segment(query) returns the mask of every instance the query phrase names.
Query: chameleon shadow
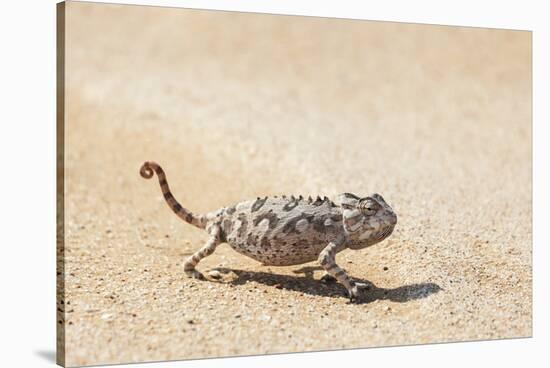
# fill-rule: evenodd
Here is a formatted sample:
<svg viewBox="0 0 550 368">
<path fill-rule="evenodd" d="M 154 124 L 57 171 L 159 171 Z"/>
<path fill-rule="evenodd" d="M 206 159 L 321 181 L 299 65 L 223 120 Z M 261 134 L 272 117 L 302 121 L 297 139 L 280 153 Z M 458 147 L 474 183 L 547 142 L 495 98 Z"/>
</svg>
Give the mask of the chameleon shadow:
<svg viewBox="0 0 550 368">
<path fill-rule="evenodd" d="M 309 277 L 309 271 L 306 277 L 287 275 L 281 275 L 258 271 L 248 271 L 233 269 L 218 268 L 217 270 L 223 273 L 233 272 L 237 277 L 228 283 L 235 285 L 243 285 L 249 282 L 255 282 L 279 289 L 284 289 L 311 295 L 327 297 L 342 298 L 347 298 L 347 291 L 342 285 L 336 282 L 327 283 Z M 403 303 L 413 300 L 425 298 L 442 290 L 440 286 L 434 283 L 421 283 L 406 285 L 395 288 L 386 288 L 378 287 L 368 280 L 353 278 L 357 282 L 361 282 L 367 285 L 365 288 L 361 288 L 360 296 L 355 303 L 361 304 L 365 304 L 373 302 L 377 300 L 388 300 Z"/>
</svg>

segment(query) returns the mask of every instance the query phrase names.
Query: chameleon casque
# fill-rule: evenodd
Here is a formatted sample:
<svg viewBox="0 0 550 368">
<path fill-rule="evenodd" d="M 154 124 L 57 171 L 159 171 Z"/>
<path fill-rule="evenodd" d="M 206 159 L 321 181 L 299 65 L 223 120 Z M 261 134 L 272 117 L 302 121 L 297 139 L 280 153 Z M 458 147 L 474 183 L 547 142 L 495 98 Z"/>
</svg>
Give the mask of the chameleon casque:
<svg viewBox="0 0 550 368">
<path fill-rule="evenodd" d="M 200 260 L 212 254 L 219 244 L 226 242 L 236 251 L 266 265 L 279 266 L 296 265 L 317 260 L 326 272 L 322 279 L 328 280 L 334 278 L 344 285 L 352 302 L 358 297 L 358 288 L 366 285 L 355 282 L 335 263 L 335 255 L 345 249 L 362 249 L 382 241 L 392 233 L 397 221 L 397 216 L 380 194 L 374 194 L 362 198 L 350 193 L 340 194 L 337 199 L 338 205 L 325 197 L 316 199 L 291 196 L 267 197 L 242 202 L 201 215 L 195 214 L 180 205 L 171 192 L 163 169 L 156 162 L 145 162 L 140 169 L 141 176 L 148 179 L 157 174 L 163 195 L 169 207 L 183 220 L 206 231 L 210 236 L 206 244 L 184 262 L 184 271 L 189 277 L 204 279 L 203 275 L 195 269 Z"/>
</svg>

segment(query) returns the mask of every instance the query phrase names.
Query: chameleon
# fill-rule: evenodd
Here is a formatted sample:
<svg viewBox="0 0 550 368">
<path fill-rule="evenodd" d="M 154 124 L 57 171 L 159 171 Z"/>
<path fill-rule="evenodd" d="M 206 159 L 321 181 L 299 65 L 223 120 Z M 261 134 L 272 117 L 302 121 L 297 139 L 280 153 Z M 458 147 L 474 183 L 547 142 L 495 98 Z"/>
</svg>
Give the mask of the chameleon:
<svg viewBox="0 0 550 368">
<path fill-rule="evenodd" d="M 380 242 L 389 237 L 397 222 L 397 215 L 379 193 L 363 197 L 350 193 L 343 193 L 337 196 L 337 204 L 326 197 L 322 197 L 285 196 L 259 197 L 203 214 L 195 214 L 181 205 L 175 198 L 170 190 L 164 170 L 155 162 L 147 161 L 140 167 L 140 175 L 148 180 L 156 173 L 164 199 L 172 211 L 184 221 L 206 231 L 209 237 L 202 247 L 185 260 L 183 268 L 186 275 L 198 279 L 204 279 L 203 274 L 196 269 L 197 264 L 203 259 L 213 253 L 218 245 L 226 243 L 237 252 L 269 266 L 287 266 L 301 264 L 317 260 L 324 270 L 323 281 L 337 281 L 345 287 L 351 302 L 356 301 L 359 294 L 359 288 L 366 287 L 364 283 L 355 282 L 335 261 L 336 254 L 345 249 L 359 250 Z"/>
</svg>

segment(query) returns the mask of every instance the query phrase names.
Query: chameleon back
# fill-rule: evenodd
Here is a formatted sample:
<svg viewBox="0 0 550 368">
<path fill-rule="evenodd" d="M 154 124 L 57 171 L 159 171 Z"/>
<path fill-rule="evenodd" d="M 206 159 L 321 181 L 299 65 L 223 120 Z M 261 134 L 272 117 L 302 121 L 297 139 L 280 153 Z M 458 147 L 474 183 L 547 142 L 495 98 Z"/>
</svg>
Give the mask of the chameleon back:
<svg viewBox="0 0 550 368">
<path fill-rule="evenodd" d="M 225 209 L 222 214 L 221 226 L 223 238 L 233 249 L 242 254 L 268 265 L 282 266 L 299 264 L 315 260 L 326 244 L 342 234 L 342 215 L 341 208 L 337 206 L 327 198 L 307 199 L 299 197 L 270 198 L 266 197 L 250 201 L 246 201 Z"/>
</svg>

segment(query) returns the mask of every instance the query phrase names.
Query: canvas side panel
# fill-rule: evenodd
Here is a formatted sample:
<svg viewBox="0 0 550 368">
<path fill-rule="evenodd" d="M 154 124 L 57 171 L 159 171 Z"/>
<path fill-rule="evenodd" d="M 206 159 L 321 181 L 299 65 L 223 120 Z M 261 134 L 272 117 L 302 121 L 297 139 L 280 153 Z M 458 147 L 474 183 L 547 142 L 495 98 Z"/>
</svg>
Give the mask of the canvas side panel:
<svg viewBox="0 0 550 368">
<path fill-rule="evenodd" d="M 56 145 L 56 176 L 57 230 L 56 285 L 57 289 L 56 310 L 56 341 L 56 363 L 63 366 L 65 365 L 65 297 L 64 236 L 64 157 L 65 107 L 65 13 L 66 9 L 65 2 L 57 4 L 56 38 L 57 56 L 56 105 L 56 134 L 57 138 Z"/>
</svg>

